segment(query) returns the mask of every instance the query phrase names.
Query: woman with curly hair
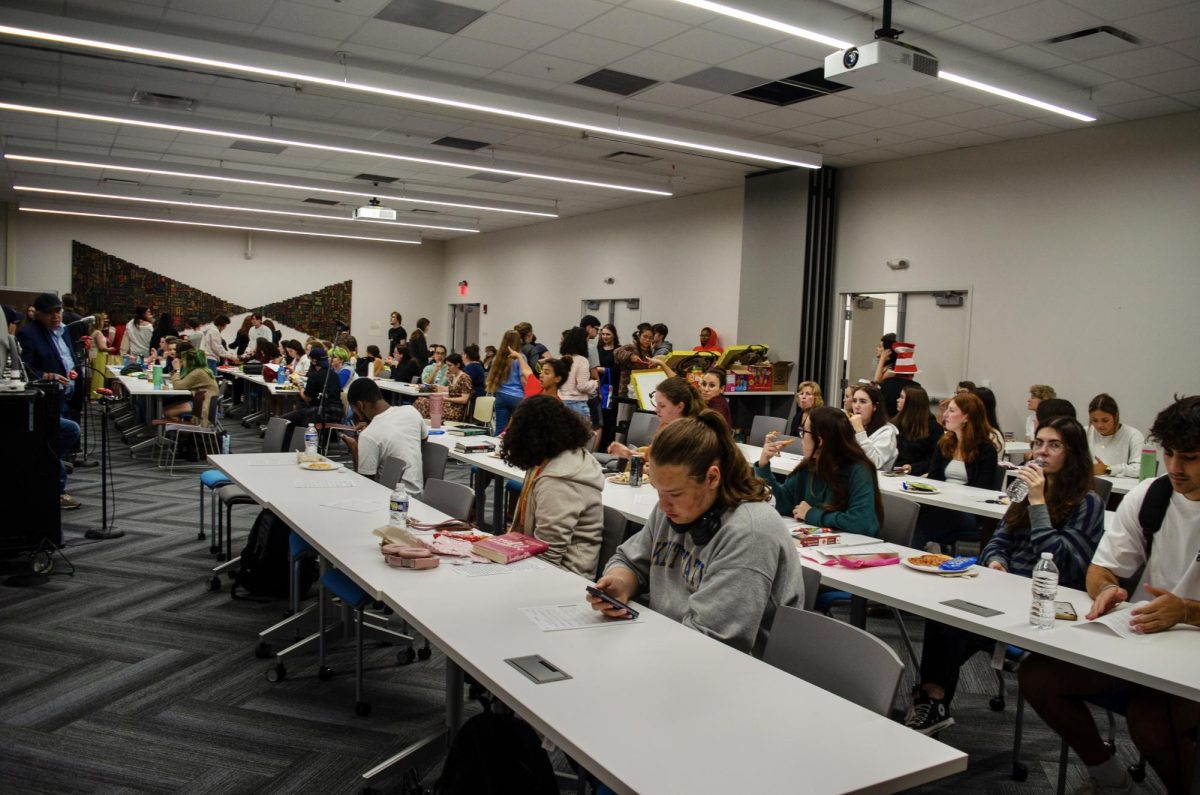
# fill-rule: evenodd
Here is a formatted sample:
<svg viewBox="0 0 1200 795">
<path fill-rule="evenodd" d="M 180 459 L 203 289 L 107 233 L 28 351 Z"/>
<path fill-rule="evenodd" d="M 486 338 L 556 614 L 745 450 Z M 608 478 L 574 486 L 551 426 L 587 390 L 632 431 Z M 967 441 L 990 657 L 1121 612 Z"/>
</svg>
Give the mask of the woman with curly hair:
<svg viewBox="0 0 1200 795">
<path fill-rule="evenodd" d="M 536 395 L 522 401 L 513 412 L 504 437 L 503 456 L 505 463 L 527 471 L 510 530 L 539 538 L 551 547 L 541 558 L 570 571 L 591 578 L 596 572 L 603 530 L 603 510 L 601 495 L 605 482 L 600 465 L 587 450 L 591 435 L 588 425 L 559 399 L 545 395 Z"/>
</svg>

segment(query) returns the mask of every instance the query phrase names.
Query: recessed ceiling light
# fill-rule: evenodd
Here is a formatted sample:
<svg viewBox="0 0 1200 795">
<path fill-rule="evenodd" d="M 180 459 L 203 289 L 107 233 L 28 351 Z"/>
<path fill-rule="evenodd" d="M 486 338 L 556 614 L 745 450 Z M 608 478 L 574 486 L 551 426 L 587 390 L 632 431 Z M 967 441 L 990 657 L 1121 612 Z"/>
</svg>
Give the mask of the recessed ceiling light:
<svg viewBox="0 0 1200 795">
<path fill-rule="evenodd" d="M 320 192 L 364 198 L 376 197 L 394 202 L 398 202 L 517 214 L 551 218 L 557 218 L 558 214 L 550 211 L 530 210 L 475 203 L 415 198 L 407 195 L 337 189 L 318 185 L 240 178 L 146 166 L 133 166 L 98 160 L 84 160 L 5 153 L 5 159 L 79 168 L 94 168 L 124 172 L 152 174 L 266 187 L 286 189 L 308 192 Z"/>
<path fill-rule="evenodd" d="M 192 134 L 257 142 L 380 158 L 511 176 L 514 179 L 524 177 L 533 179 L 668 197 L 673 194 L 666 191 L 623 184 L 557 176 L 426 158 L 373 150 L 268 136 L 252 135 L 230 131 L 102 114 L 71 111 L 59 108 L 4 102 L 0 102 L 0 109 L 18 112 L 149 128 L 170 130 Z"/>
<path fill-rule="evenodd" d="M 14 185 L 12 190 L 17 191 L 81 198 L 88 198 L 151 204 L 155 204 L 224 211 L 277 215 L 338 222 L 356 222 L 352 218 L 311 213 L 194 202 L 91 192 L 20 185 Z M 403 227 L 467 233 L 478 233 L 478 229 L 392 221 L 383 221 L 387 225 Z"/>
<path fill-rule="evenodd" d="M 328 233 L 248 226 L 147 217 L 52 209 L 21 206 L 19 211 L 33 213 L 133 221 L 226 229 L 329 238 L 399 244 L 409 244 L 420 245 L 420 240 L 408 240 Z"/>
</svg>

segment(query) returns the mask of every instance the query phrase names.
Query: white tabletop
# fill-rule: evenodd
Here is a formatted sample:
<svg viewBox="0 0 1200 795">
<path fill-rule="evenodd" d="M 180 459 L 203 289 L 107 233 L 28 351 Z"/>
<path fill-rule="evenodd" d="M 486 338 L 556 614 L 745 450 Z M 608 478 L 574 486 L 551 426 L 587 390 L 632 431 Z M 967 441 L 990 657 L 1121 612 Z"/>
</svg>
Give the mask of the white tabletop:
<svg viewBox="0 0 1200 795">
<path fill-rule="evenodd" d="M 726 398 L 743 397 L 783 396 L 791 396 L 795 393 L 790 390 L 779 390 L 761 391 L 744 390 L 731 392 L 727 391 L 723 393 Z"/>
<path fill-rule="evenodd" d="M 416 385 L 409 383 L 403 383 L 392 379 L 372 378 L 381 390 L 392 392 L 412 397 L 419 396 L 426 393 L 422 393 Z"/>
</svg>

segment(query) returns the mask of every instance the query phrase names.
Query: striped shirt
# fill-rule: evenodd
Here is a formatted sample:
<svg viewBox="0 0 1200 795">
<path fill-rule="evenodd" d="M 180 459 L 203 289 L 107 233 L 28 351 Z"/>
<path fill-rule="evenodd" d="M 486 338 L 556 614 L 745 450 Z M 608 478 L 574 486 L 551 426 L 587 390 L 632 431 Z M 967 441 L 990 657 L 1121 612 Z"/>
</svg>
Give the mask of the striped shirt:
<svg viewBox="0 0 1200 795">
<path fill-rule="evenodd" d="M 1001 522 L 980 557 L 980 563 L 985 566 L 992 561 L 1000 561 L 1011 573 L 1030 578 L 1042 552 L 1050 552 L 1059 571 L 1059 582 L 1068 587 L 1083 589 L 1089 564 L 1104 532 L 1104 504 L 1097 494 L 1089 492 L 1081 503 L 1077 505 L 1060 527 L 1052 526 L 1047 505 L 1029 505 L 1030 529 L 1019 528 L 1014 532 Z"/>
</svg>

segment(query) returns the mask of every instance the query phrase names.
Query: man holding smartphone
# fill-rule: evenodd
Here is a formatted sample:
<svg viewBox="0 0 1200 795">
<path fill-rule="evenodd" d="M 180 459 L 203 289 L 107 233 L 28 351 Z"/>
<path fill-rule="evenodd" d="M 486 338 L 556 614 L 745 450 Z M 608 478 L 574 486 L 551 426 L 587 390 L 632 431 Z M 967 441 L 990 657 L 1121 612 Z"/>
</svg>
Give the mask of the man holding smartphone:
<svg viewBox="0 0 1200 795">
<path fill-rule="evenodd" d="M 1087 591 L 1094 601 L 1086 618 L 1095 619 L 1127 600 L 1138 604 L 1130 612 L 1130 626 L 1139 633 L 1162 632 L 1182 623 L 1200 627 L 1200 399 L 1200 395 L 1179 398 L 1158 414 L 1149 434 L 1160 443 L 1167 475 L 1144 481 L 1123 499 L 1112 526 L 1105 532 L 1087 573 Z M 1096 695 L 1119 701 L 1127 716 L 1130 736 L 1171 793 L 1188 793 L 1194 774 L 1197 727 L 1200 723 L 1200 704 L 1054 659 L 1036 656 L 1024 662 L 1019 673 L 1022 692 L 1041 717 L 1062 736 L 1088 767 L 1089 780 L 1082 791 L 1099 793 L 1131 791 L 1129 776 L 1102 740 L 1085 699 Z M 1131 577 L 1145 568 L 1132 596 L 1118 579 Z"/>
</svg>

